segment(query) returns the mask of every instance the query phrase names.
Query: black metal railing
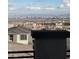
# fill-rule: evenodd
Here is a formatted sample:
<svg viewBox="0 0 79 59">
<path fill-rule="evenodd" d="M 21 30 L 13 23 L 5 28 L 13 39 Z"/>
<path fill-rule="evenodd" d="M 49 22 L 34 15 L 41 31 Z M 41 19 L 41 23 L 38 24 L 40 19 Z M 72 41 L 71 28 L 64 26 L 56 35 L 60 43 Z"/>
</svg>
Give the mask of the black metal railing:
<svg viewBox="0 0 79 59">
<path fill-rule="evenodd" d="M 8 54 L 19 54 L 26 53 L 26 54 L 30 53 L 34 53 L 34 51 L 9 51 Z M 19 58 L 34 58 L 34 55 L 31 55 L 27 56 L 8 56 L 8 59 Z"/>
<path fill-rule="evenodd" d="M 35 54 L 34 53 L 33 49 L 32 51 L 9 51 L 8 54 L 16 54 L 27 53 L 31 53 Z M 34 58 L 34 55 L 31 55 L 29 56 L 9 56 L 8 59 L 17 58 Z M 70 50 L 65 51 L 69 53 L 70 53 Z M 67 55 L 67 57 L 70 57 L 70 55 Z"/>
</svg>

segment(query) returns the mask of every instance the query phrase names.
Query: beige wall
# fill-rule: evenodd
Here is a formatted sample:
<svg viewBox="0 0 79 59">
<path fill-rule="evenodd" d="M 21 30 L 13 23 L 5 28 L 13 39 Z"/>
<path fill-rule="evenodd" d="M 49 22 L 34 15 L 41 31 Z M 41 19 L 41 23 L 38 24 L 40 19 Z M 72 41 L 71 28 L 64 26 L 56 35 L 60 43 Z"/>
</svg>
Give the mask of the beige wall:
<svg viewBox="0 0 79 59">
<path fill-rule="evenodd" d="M 27 39 L 25 40 L 21 40 L 20 38 L 20 34 L 14 34 L 13 37 L 13 42 L 19 43 L 29 45 L 27 44 L 32 44 L 32 40 L 31 33 L 28 33 L 24 35 L 27 35 Z M 10 39 L 10 36 L 8 34 L 8 41 L 11 41 L 12 42 Z"/>
<path fill-rule="evenodd" d="M 15 35 L 11 34 L 12 35 L 13 35 L 13 41 L 13 42 L 17 42 L 17 35 L 15 33 Z M 11 42 L 12 42 L 12 40 L 10 40 L 10 33 L 8 36 L 8 41 Z"/>
<path fill-rule="evenodd" d="M 21 35 L 17 34 L 17 43 L 27 44 L 28 46 L 28 33 L 27 35 L 27 39 L 26 40 L 22 40 L 21 41 L 20 36 Z"/>
<path fill-rule="evenodd" d="M 28 44 L 32 44 L 32 40 L 31 33 L 28 33 Z"/>
<path fill-rule="evenodd" d="M 16 34 L 14 35 L 13 36 L 13 42 L 17 42 L 17 34 Z"/>
</svg>

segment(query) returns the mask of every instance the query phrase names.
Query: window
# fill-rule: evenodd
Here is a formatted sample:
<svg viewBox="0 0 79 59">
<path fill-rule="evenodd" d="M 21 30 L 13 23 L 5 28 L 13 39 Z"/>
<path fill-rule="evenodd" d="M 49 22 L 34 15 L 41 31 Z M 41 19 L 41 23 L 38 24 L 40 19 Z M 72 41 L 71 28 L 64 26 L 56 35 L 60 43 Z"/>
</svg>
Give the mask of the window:
<svg viewBox="0 0 79 59">
<path fill-rule="evenodd" d="M 10 35 L 10 40 L 14 41 L 13 40 L 13 35 Z"/>
<path fill-rule="evenodd" d="M 27 40 L 27 35 L 21 35 L 20 39 L 23 40 Z"/>
</svg>

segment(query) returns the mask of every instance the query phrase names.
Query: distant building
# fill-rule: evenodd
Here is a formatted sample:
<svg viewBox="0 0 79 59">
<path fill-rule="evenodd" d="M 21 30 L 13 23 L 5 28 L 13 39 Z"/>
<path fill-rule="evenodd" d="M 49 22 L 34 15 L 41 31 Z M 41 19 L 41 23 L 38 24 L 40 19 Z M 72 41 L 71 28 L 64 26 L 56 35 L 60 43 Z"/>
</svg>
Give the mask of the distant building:
<svg viewBox="0 0 79 59">
<path fill-rule="evenodd" d="M 55 24 L 56 23 L 50 22 L 38 22 L 33 24 L 33 29 L 43 29 L 54 28 Z"/>
<path fill-rule="evenodd" d="M 14 24 L 8 24 L 8 28 L 14 27 Z"/>
<path fill-rule="evenodd" d="M 27 45 L 32 43 L 31 30 L 27 28 L 21 27 L 11 27 L 13 28 L 9 28 L 8 31 L 8 40 L 12 42 L 24 44 L 28 44 Z"/>
</svg>

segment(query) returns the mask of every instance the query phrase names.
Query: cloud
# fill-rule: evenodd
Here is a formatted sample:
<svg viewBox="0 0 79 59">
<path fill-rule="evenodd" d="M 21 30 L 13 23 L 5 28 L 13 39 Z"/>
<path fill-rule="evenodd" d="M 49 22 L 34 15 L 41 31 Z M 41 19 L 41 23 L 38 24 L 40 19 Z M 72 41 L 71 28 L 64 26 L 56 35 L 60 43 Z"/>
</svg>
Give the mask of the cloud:
<svg viewBox="0 0 79 59">
<path fill-rule="evenodd" d="M 63 0 L 63 3 L 67 6 L 69 7 L 70 5 L 70 0 Z"/>
<path fill-rule="evenodd" d="M 34 7 L 30 6 L 32 7 L 27 6 L 24 8 L 34 10 L 40 10 L 42 8 L 38 7 Z"/>
<path fill-rule="evenodd" d="M 66 3 L 70 3 L 70 0 L 62 0 Z"/>
<path fill-rule="evenodd" d="M 16 8 L 12 5 L 8 5 L 8 10 L 11 11 L 15 10 Z"/>
<path fill-rule="evenodd" d="M 64 8 L 65 7 L 64 4 L 62 4 L 58 7 L 60 8 Z"/>
<path fill-rule="evenodd" d="M 63 0 L 63 3 L 60 4 L 59 8 L 66 8 L 70 7 L 70 0 Z"/>
<path fill-rule="evenodd" d="M 31 10 L 54 10 L 56 8 L 52 7 L 41 7 L 37 6 L 39 7 L 30 6 L 26 6 L 25 8 Z"/>
<path fill-rule="evenodd" d="M 55 8 L 51 7 L 48 7 L 43 9 L 47 10 L 55 10 Z"/>
<path fill-rule="evenodd" d="M 68 3 L 67 6 L 70 7 L 70 3 Z"/>
<path fill-rule="evenodd" d="M 15 8 L 13 7 L 9 7 L 8 10 L 11 11 L 15 10 Z"/>
<path fill-rule="evenodd" d="M 19 15 L 23 14 L 21 15 L 25 14 L 29 14 L 27 15 L 32 14 L 58 14 L 56 15 L 60 14 L 64 14 L 69 13 L 69 11 L 70 1 L 68 0 L 62 0 L 62 3 L 60 5 L 54 6 L 52 4 L 40 5 L 28 4 L 30 5 L 23 5 L 19 7 L 18 7 L 15 5 L 10 4 L 12 5 L 8 5 L 9 14 L 13 14 L 17 15 L 21 14 Z"/>
</svg>

